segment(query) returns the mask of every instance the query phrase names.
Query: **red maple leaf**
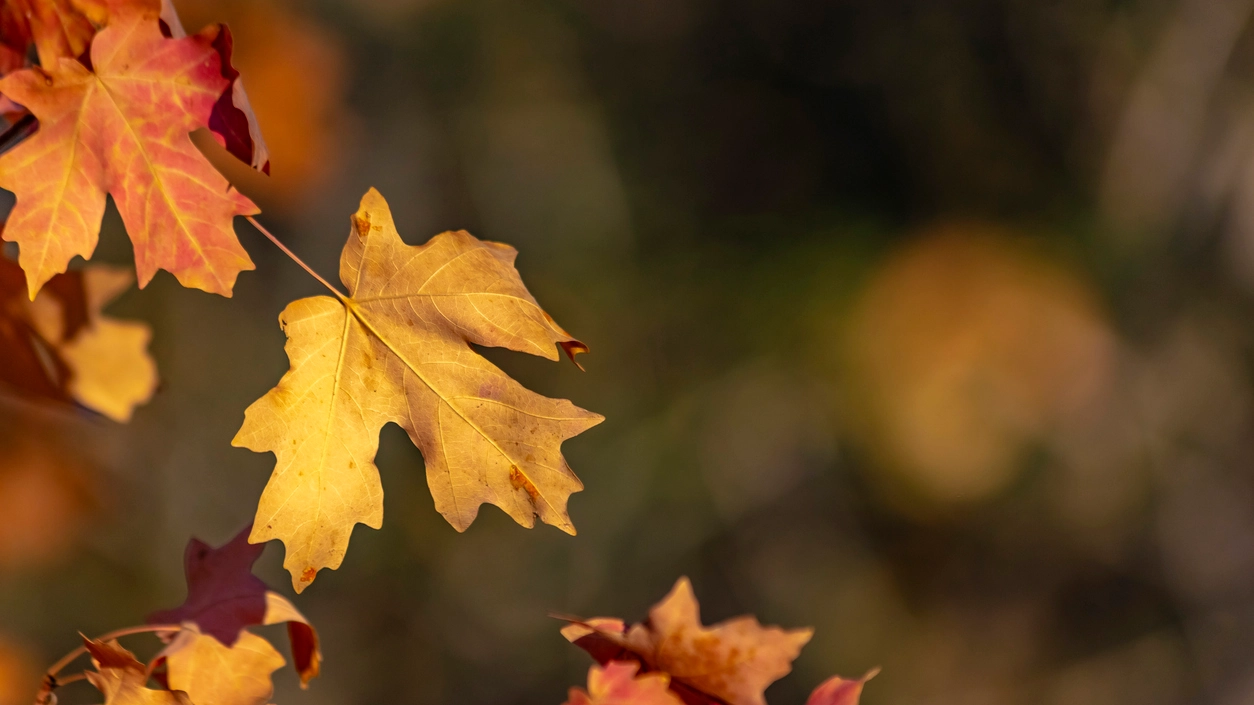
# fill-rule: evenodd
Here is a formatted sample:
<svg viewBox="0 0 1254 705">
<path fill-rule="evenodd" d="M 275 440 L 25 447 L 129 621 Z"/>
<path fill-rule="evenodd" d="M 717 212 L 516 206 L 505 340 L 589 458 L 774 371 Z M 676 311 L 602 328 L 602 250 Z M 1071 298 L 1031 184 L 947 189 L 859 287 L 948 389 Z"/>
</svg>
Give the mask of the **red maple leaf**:
<svg viewBox="0 0 1254 705">
<path fill-rule="evenodd" d="M 149 623 L 179 624 L 185 621 L 194 621 L 203 633 L 211 635 L 229 647 L 238 639 L 240 631 L 248 626 L 262 624 L 265 618 L 267 606 L 266 594 L 268 589 L 263 581 L 252 574 L 252 567 L 264 549 L 264 544 L 249 544 L 248 540 L 251 524 L 230 541 L 216 549 L 195 538 L 190 539 L 185 551 L 184 564 L 189 596 L 179 608 L 152 613 L 148 618 Z"/>
<path fill-rule="evenodd" d="M 54 65 L 16 71 L 0 79 L 0 93 L 30 110 L 39 121 L 39 131 L 0 158 L 0 185 L 18 196 L 3 236 L 20 244 L 20 260 L 32 298 L 46 280 L 65 270 L 72 256 L 90 257 L 96 246 L 106 195 L 112 195 L 133 243 L 139 286 L 145 286 L 159 268 L 172 272 L 183 285 L 229 296 L 238 273 L 254 267 L 233 233 L 233 217 L 258 213 L 256 206 L 228 183 L 192 144 L 189 133 L 208 126 L 215 107 L 232 84 L 234 70 L 222 63 L 230 42 L 219 25 L 180 39 L 163 36 L 159 20 L 143 12 L 115 15 L 91 42 L 90 68 L 75 59 L 60 58 Z"/>
</svg>

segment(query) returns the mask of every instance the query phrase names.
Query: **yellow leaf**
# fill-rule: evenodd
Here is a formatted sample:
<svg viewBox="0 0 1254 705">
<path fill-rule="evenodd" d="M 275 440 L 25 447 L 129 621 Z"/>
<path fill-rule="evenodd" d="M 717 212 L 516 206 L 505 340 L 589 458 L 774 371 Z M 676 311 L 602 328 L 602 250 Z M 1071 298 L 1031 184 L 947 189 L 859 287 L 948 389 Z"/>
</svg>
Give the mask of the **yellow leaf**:
<svg viewBox="0 0 1254 705">
<path fill-rule="evenodd" d="M 152 330 L 144 323 L 112 319 L 102 314 L 103 308 L 133 284 L 134 277 L 126 270 L 105 266 L 90 266 L 82 270 L 83 285 L 87 306 L 88 324 L 76 335 L 60 345 L 58 351 L 71 372 L 68 387 L 70 394 L 80 403 L 116 421 L 128 421 L 135 407 L 149 400 L 155 392 L 158 380 L 155 363 L 147 352 Z M 40 327 L 40 318 L 37 314 L 35 326 Z"/>
<path fill-rule="evenodd" d="M 265 705 L 274 691 L 270 675 L 286 662 L 270 643 L 263 638 L 246 631 L 241 632 L 236 642 L 228 648 L 213 636 L 201 633 L 194 623 L 188 622 L 166 651 L 169 684 L 172 689 L 184 691 L 195 705 Z"/>
<path fill-rule="evenodd" d="M 291 367 L 274 389 L 250 406 L 233 444 L 277 455 L 276 468 L 261 498 L 250 541 L 283 540 L 287 549 L 285 564 L 300 592 L 322 567 L 338 568 L 356 522 L 379 529 L 382 519 L 382 490 L 374 461 L 381 427 L 391 421 L 403 427 L 424 456 L 428 483 L 438 509 L 459 532 L 470 526 L 483 502 L 496 504 L 523 526 L 533 527 L 535 518 L 574 534 L 566 508 L 569 495 L 583 487 L 560 454 L 560 443 L 604 419 L 565 400 L 545 398 L 526 389 L 471 349 L 470 344 L 508 348 L 556 360 L 559 345 L 572 356 L 587 349 L 563 330 L 536 304 L 513 266 L 516 250 L 503 244 L 480 241 L 464 231 L 443 233 L 422 246 L 408 246 L 400 239 L 383 196 L 372 189 L 364 196 L 341 260 L 340 275 L 349 295 L 341 298 L 322 296 L 293 301 L 281 315 Z"/>
</svg>

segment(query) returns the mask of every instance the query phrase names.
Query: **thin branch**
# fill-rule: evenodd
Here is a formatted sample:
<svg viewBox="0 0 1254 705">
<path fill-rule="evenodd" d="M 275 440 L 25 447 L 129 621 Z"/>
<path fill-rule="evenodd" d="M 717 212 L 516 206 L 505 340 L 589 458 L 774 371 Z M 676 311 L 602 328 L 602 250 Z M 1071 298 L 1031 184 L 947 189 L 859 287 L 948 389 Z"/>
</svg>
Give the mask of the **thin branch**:
<svg viewBox="0 0 1254 705">
<path fill-rule="evenodd" d="M 302 268 L 309 274 L 333 293 L 341 300 L 347 300 L 346 296 L 316 272 L 304 262 L 252 216 L 245 217 L 253 226 L 273 243 L 285 254 Z"/>
<path fill-rule="evenodd" d="M 56 680 L 56 686 L 59 687 L 78 681 L 87 679 L 87 671 L 82 671 Z"/>
</svg>

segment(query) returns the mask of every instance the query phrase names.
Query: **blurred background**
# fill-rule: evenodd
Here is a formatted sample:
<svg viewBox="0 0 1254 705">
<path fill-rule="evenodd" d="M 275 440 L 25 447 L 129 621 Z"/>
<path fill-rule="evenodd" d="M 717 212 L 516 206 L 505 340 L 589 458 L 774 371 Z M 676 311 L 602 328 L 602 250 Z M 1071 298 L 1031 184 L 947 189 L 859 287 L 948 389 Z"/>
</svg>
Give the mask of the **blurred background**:
<svg viewBox="0 0 1254 705">
<path fill-rule="evenodd" d="M 561 638 L 547 611 L 640 619 L 681 574 L 692 577 L 707 622 L 753 612 L 765 623 L 817 629 L 791 674 L 767 691 L 773 705 L 799 704 L 822 678 L 883 666 L 863 702 L 941 705 L 1243 705 L 1254 695 L 1254 0 L 175 0 L 189 29 L 220 19 L 234 29 L 241 71 L 273 154 L 273 179 L 223 166 L 263 206 L 262 220 L 319 271 L 333 275 L 352 211 L 368 186 L 380 188 L 411 244 L 456 227 L 519 247 L 522 276 L 547 311 L 592 347 L 586 370 L 494 350 L 485 354 L 532 389 L 604 414 L 608 421 L 563 446 L 587 489 L 570 501 L 577 539 L 545 526 L 525 531 L 491 506 L 461 535 L 433 510 L 419 454 L 397 427 L 386 428 L 378 460 L 386 493 L 383 530 L 357 529 L 345 562 L 294 601 L 322 632 L 325 674 L 303 693 L 290 669 L 277 673 L 279 705 L 561 703 L 591 661 Z M 219 545 L 249 522 L 274 459 L 229 446 L 246 408 L 288 369 L 277 313 L 320 286 L 241 221 L 240 238 L 257 263 L 230 300 L 180 288 L 167 273 L 112 306 L 111 315 L 150 322 L 163 386 L 128 425 L 15 401 L 0 403 L 0 705 L 29 703 L 39 671 L 87 634 L 132 624 L 183 599 L 182 549 L 191 535 Z M 97 259 L 126 264 L 131 249 L 111 209 Z M 268 546 L 257 573 L 290 595 L 279 544 Z M 65 690 L 66 701 L 89 703 L 91 689 Z"/>
</svg>

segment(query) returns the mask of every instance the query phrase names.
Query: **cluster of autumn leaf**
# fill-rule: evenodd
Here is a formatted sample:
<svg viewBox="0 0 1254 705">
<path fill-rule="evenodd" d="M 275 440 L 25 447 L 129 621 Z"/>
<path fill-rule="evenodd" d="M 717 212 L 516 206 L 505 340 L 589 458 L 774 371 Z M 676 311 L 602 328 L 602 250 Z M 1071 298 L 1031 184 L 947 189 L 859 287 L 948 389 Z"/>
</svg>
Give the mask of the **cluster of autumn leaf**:
<svg viewBox="0 0 1254 705">
<path fill-rule="evenodd" d="M 319 673 L 317 634 L 295 608 L 250 573 L 265 541 L 280 539 L 297 593 L 321 570 L 340 566 L 354 525 L 382 526 L 382 489 L 374 460 L 382 426 L 396 422 L 420 449 L 436 508 L 459 532 L 471 525 L 483 503 L 496 505 L 525 527 L 539 520 L 574 535 L 566 504 L 582 486 L 561 455 L 561 443 L 602 421 L 601 416 L 526 389 L 477 353 L 470 345 L 502 347 L 555 360 L 588 351 L 538 306 L 514 268 L 514 248 L 449 231 L 418 247 L 402 242 L 385 199 L 373 189 L 362 198 L 339 262 L 343 292 L 312 271 L 256 221 L 257 206 L 232 186 L 195 147 L 189 134 L 205 130 L 240 161 L 268 174 L 269 156 L 232 58 L 232 36 L 223 24 L 188 35 L 169 0 L 5 0 L 0 9 L 0 110 L 10 125 L 1 142 L 0 183 L 17 196 L 2 235 L 19 246 L 18 261 L 0 257 L 0 379 L 9 391 L 33 399 L 79 405 L 123 422 L 157 387 L 147 325 L 108 319 L 101 310 L 132 283 L 131 273 L 94 265 L 67 272 L 73 257 L 92 257 L 108 196 L 112 197 L 133 244 L 137 282 L 142 289 L 161 268 L 184 285 L 229 297 L 238 273 L 254 268 L 233 227 L 241 215 L 328 288 L 330 295 L 296 300 L 280 314 L 291 370 L 248 410 L 233 444 L 276 455 L 276 464 L 251 528 L 216 551 L 194 540 L 186 556 L 189 597 L 181 608 L 153 615 L 152 624 L 88 640 L 49 671 L 39 700 L 50 703 L 65 665 L 85 651 L 95 667 L 83 674 L 112 704 L 265 705 L 272 692 L 269 675 L 284 663 L 277 650 L 248 627 L 286 622 L 302 684 Z M 809 631 L 784 632 L 744 617 L 707 630 L 700 625 L 691 588 L 683 580 L 645 623 L 628 629 L 615 620 L 571 621 L 563 633 L 603 663 L 590 673 L 588 691 L 572 690 L 571 703 L 714 703 L 762 705 L 762 689 L 787 672 Z M 816 689 L 811 705 L 855 703 L 863 681 L 835 679 Z M 114 639 L 143 631 L 157 633 L 166 645 L 145 664 Z"/>
<path fill-rule="evenodd" d="M 39 705 L 55 702 L 54 689 L 84 677 L 105 695 L 106 703 L 158 705 L 265 705 L 273 692 L 270 675 L 286 662 L 269 641 L 249 631 L 249 627 L 286 623 L 294 665 L 304 686 L 319 673 L 321 658 L 316 631 L 289 601 L 269 588 L 250 571 L 265 545 L 249 544 L 246 530 L 216 550 L 193 538 L 187 547 L 184 560 L 189 595 L 180 607 L 151 614 L 148 626 L 123 629 L 97 639 L 83 638 L 84 644 L 48 670 L 36 701 Z M 156 633 L 165 645 L 146 665 L 119 644 L 116 637 L 145 632 Z M 94 669 L 77 676 L 62 677 L 61 671 L 84 652 L 90 655 Z M 149 681 L 155 681 L 159 689 L 148 688 Z"/>
<path fill-rule="evenodd" d="M 17 243 L 29 301 L 22 298 L 17 268 L 6 260 L 6 354 L 20 360 L 6 369 L 11 389 L 38 397 L 79 403 L 121 421 L 155 389 L 155 372 L 146 352 L 146 328 L 104 319 L 99 309 L 120 291 L 117 273 L 93 267 L 66 274 L 71 258 L 92 256 L 108 194 L 114 199 L 133 244 L 140 288 L 163 268 L 185 285 L 229 296 L 238 273 L 254 267 L 234 232 L 234 218 L 259 212 L 192 144 L 190 132 L 208 129 L 229 151 L 260 170 L 269 170 L 266 151 L 237 71 L 231 67 L 232 36 L 221 24 L 188 36 L 171 6 L 153 0 L 29 0 L 5 3 L 5 44 L 18 53 L 34 43 L 40 64 L 11 71 L 0 78 L 0 90 L 15 112 L 38 120 L 38 130 L 0 157 L 0 186 L 16 193 L 16 203 L 4 227 L 4 239 Z M 520 523 L 531 527 L 536 518 L 574 534 L 565 503 L 582 486 L 560 454 L 560 442 L 598 423 L 603 417 L 525 389 L 475 352 L 470 344 L 503 347 L 556 359 L 559 346 L 571 356 L 587 350 L 541 310 L 514 268 L 514 249 L 460 232 L 443 233 L 417 248 L 402 242 L 383 197 L 372 189 L 362 200 L 340 261 L 345 294 L 320 278 L 333 295 L 295 301 L 280 315 L 292 368 L 273 390 L 249 408 L 234 444 L 277 455 L 275 473 L 262 496 L 251 541 L 283 540 L 288 549 L 286 563 L 298 592 L 323 568 L 339 566 L 355 523 L 381 526 L 382 492 L 374 461 L 380 428 L 389 421 L 402 425 L 423 454 L 436 507 L 459 531 L 468 527 L 485 501 L 497 505 Z"/>
<path fill-rule="evenodd" d="M 791 663 L 812 636 L 812 629 L 783 630 L 777 627 L 762 627 L 754 617 L 742 616 L 706 628 L 701 624 L 698 603 L 688 579 L 682 577 L 667 596 L 651 609 L 647 621 L 629 626 L 617 618 L 569 619 L 561 634 L 586 651 L 601 665 L 590 668 L 587 691 L 573 687 L 566 705 L 721 705 L 765 705 L 764 689 L 791 670 Z M 857 705 L 864 683 L 877 673 L 873 671 L 856 680 L 834 676 L 815 688 L 805 705 Z"/>
<path fill-rule="evenodd" d="M 250 627 L 286 623 L 294 666 L 304 687 L 319 674 L 321 659 L 317 632 L 290 602 L 268 588 L 251 570 L 265 546 L 248 542 L 249 527 L 226 544 L 214 549 L 193 538 L 185 552 L 187 598 L 180 607 L 151 614 L 145 626 L 122 629 L 95 639 L 83 637 L 83 644 L 48 670 L 35 705 L 54 705 L 56 688 L 84 678 L 104 693 L 106 705 L 265 705 L 274 692 L 270 676 L 286 662 L 268 640 L 249 631 Z M 686 577 L 649 612 L 647 621 L 629 626 L 615 618 L 568 619 L 560 634 L 589 653 L 599 663 L 590 668 L 587 689 L 572 687 L 566 705 L 765 705 L 764 689 L 791 670 L 791 663 L 813 635 L 810 629 L 785 630 L 760 625 L 754 617 L 744 616 L 706 627 L 701 624 L 698 602 Z M 806 705 L 856 705 L 871 672 L 859 679 L 831 678 L 814 689 Z M 146 664 L 120 645 L 116 638 L 143 632 L 157 633 L 164 645 Z M 91 657 L 92 669 L 64 677 L 61 672 L 85 652 Z"/>
</svg>

